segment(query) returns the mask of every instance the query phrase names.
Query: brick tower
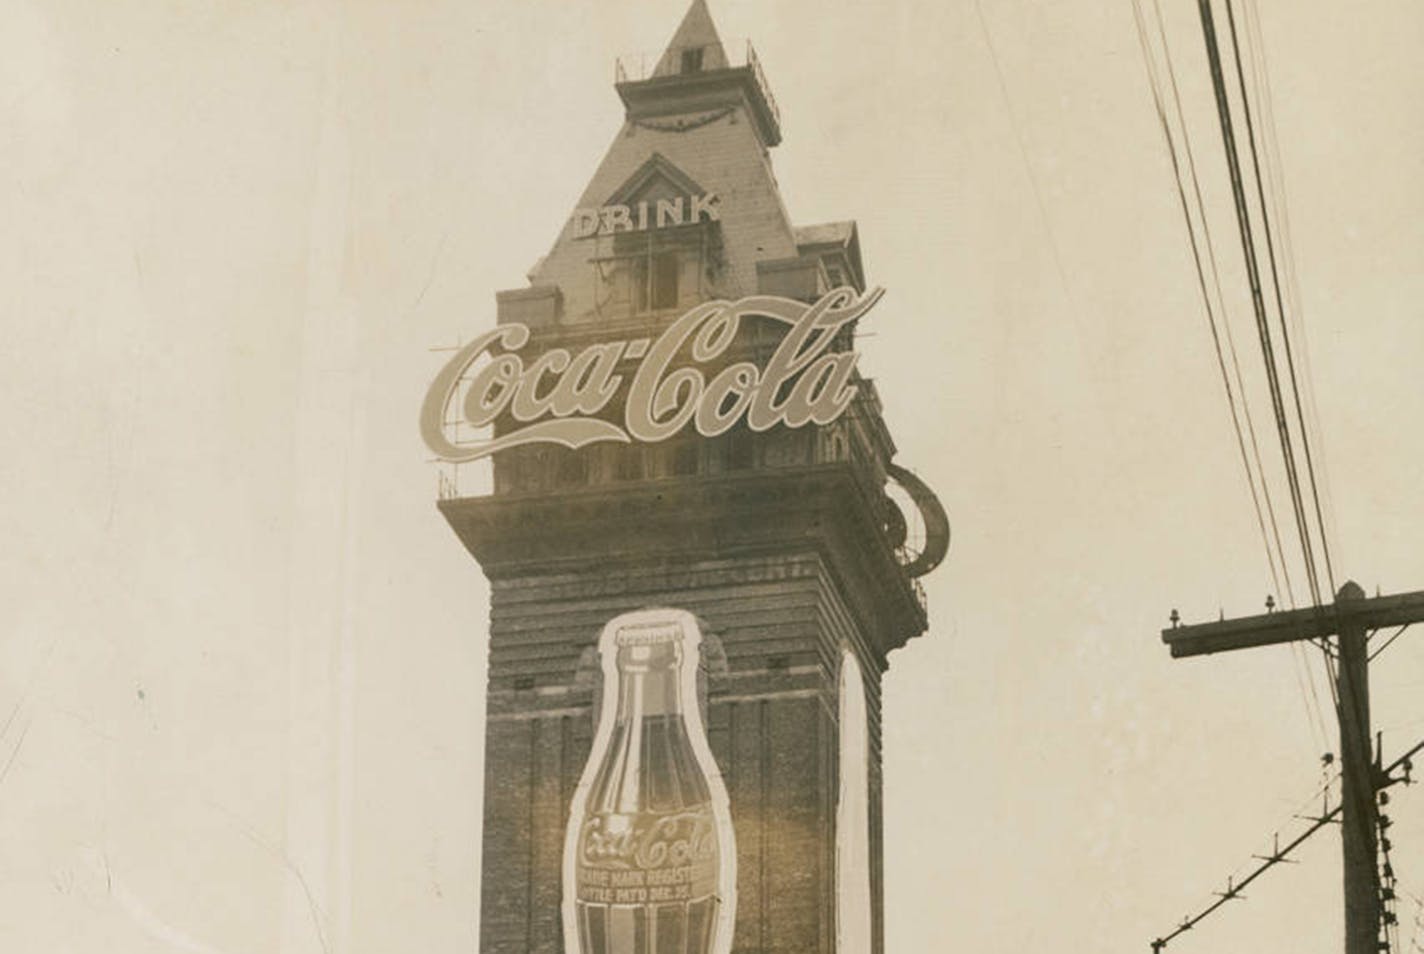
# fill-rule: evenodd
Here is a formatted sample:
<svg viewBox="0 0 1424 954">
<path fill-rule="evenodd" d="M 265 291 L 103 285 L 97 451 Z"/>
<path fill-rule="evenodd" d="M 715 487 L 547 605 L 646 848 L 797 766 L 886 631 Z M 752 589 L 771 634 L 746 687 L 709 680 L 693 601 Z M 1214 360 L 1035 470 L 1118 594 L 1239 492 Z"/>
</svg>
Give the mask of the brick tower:
<svg viewBox="0 0 1424 954">
<path fill-rule="evenodd" d="M 690 426 L 660 443 L 595 443 L 576 450 L 542 443 L 513 447 L 495 455 L 493 492 L 483 496 L 442 495 L 440 510 L 491 582 L 481 954 L 561 953 L 561 863 L 570 799 L 590 750 L 599 675 L 593 647 L 603 624 L 618 613 L 649 606 L 674 606 L 696 614 L 704 629 L 702 699 L 711 748 L 730 798 L 737 849 L 735 952 L 853 954 L 882 951 L 880 680 L 890 652 L 926 629 L 926 612 L 916 579 L 944 556 L 949 533 L 943 512 L 925 485 L 891 462 L 895 451 L 872 382 L 857 375 L 855 402 L 833 424 L 751 430 L 745 422 L 709 439 Z M 811 303 L 838 286 L 867 290 L 854 222 L 794 227 L 780 199 L 768 153 L 781 140 L 777 107 L 751 46 L 728 53 L 702 0 L 695 0 L 664 54 L 644 65 L 620 61 L 616 89 L 627 109 L 625 122 L 553 247 L 532 271 L 529 287 L 497 293 L 498 323 L 529 328 L 526 352 L 579 351 L 609 339 L 647 343 L 699 302 L 763 294 Z M 731 350 L 764 365 L 785 328 L 747 322 Z M 924 538 L 908 549 L 906 517 L 886 493 L 888 482 L 899 482 L 919 511 Z M 846 719 L 855 719 L 861 741 L 846 758 Z M 847 913 L 847 898 L 858 898 L 861 914 Z M 834 347 L 853 347 L 848 327 Z"/>
</svg>

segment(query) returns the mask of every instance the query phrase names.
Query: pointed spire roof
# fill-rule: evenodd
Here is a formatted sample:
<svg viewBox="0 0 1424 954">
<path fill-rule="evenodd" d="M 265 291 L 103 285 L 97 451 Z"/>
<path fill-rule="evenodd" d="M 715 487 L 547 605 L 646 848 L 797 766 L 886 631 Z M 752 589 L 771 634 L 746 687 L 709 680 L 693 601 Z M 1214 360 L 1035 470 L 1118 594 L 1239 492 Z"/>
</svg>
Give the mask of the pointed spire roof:
<svg viewBox="0 0 1424 954">
<path fill-rule="evenodd" d="M 728 68 L 729 61 L 707 6 L 706 0 L 694 0 L 654 70 L 654 77 Z"/>
</svg>

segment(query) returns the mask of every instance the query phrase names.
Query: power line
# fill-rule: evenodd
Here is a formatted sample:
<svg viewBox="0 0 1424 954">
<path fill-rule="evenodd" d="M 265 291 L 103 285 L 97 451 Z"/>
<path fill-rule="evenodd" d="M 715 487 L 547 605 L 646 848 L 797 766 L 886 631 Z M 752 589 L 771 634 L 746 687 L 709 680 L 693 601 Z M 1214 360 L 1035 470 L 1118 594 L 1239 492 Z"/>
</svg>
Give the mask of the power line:
<svg viewBox="0 0 1424 954">
<path fill-rule="evenodd" d="M 1072 295 L 1060 255 L 1057 242 L 1038 181 L 1029 158 L 1025 142 L 1014 112 L 1001 62 L 979 0 L 975 0 L 974 6 L 983 35 L 993 63 L 1000 90 L 1010 122 L 1049 242 L 1055 265 L 1065 292 L 1071 299 Z"/>
<path fill-rule="evenodd" d="M 1243 253 L 1250 285 L 1252 301 L 1268 382 L 1298 533 L 1302 541 L 1308 580 L 1314 605 L 1321 603 L 1313 556 L 1295 462 L 1293 444 L 1286 415 L 1261 284 L 1259 268 L 1232 119 L 1210 0 L 1199 0 L 1199 9 L 1208 56 Z"/>
<path fill-rule="evenodd" d="M 1242 464 L 1275 591 L 1280 593 L 1282 575 L 1290 607 L 1295 608 L 1294 594 L 1257 437 L 1222 290 L 1211 231 L 1191 143 L 1159 0 L 1153 0 L 1156 23 L 1174 106 L 1202 235 L 1206 263 L 1210 264 L 1216 303 L 1215 312 L 1208 289 L 1195 224 L 1188 206 L 1176 142 L 1164 102 L 1164 96 L 1139 0 L 1133 0 L 1133 12 L 1148 78 L 1171 164 L 1205 310 Z M 1296 678 L 1317 743 L 1323 748 L 1329 744 L 1314 677 L 1302 648 L 1293 644 L 1291 650 Z M 1223 355 L 1222 331 L 1225 335 L 1237 386 L 1234 392 Z M 1255 472 L 1246 451 L 1240 423 L 1244 415 L 1255 462 Z M 1272 533 L 1268 536 L 1261 506 L 1263 497 Z M 1261 494 L 1255 487 L 1259 475 Z M 1242 413 L 1237 412 L 1238 395 Z M 1276 572 L 1278 560 L 1282 573 Z"/>
<path fill-rule="evenodd" d="M 1272 532 L 1286 585 L 1286 594 L 1290 607 L 1295 609 L 1296 603 L 1264 465 L 1262 461 L 1247 389 L 1244 382 L 1232 331 L 1221 288 L 1214 247 L 1190 139 L 1190 135 L 1181 101 L 1161 7 L 1160 0 L 1154 0 L 1158 28 L 1180 126 L 1200 219 L 1212 269 L 1220 312 L 1251 443 L 1255 462 L 1272 528 Z M 1313 715 L 1317 742 L 1324 749 L 1329 743 L 1314 676 L 1303 647 L 1293 643 L 1291 649 L 1297 682 L 1308 684 L 1309 696 L 1305 700 L 1308 715 Z M 1328 657 L 1326 661 L 1327 681 L 1333 698 L 1334 684 Z M 1276 591 L 1280 592 L 1280 583 L 1276 580 Z M 1250 468 L 1247 464 L 1248 482 L 1250 478 Z"/>
<path fill-rule="evenodd" d="M 1314 471 L 1313 457 L 1301 402 L 1298 380 L 1279 274 L 1276 255 L 1249 97 L 1247 92 L 1236 23 L 1233 0 L 1226 0 L 1226 8 L 1244 120 L 1255 180 L 1272 280 L 1303 453 L 1305 459 L 1317 524 L 1320 531 L 1320 546 L 1325 562 L 1330 593 L 1336 590 L 1328 542 L 1324 534 L 1324 525 Z M 1302 540 L 1304 548 L 1311 550 L 1310 538 L 1307 534 Z M 1309 562 L 1313 565 L 1314 557 L 1312 551 Z"/>
<path fill-rule="evenodd" d="M 1228 876 L 1226 891 L 1216 893 L 1217 899 L 1195 915 L 1184 918 L 1175 929 L 1151 942 L 1152 952 L 1158 954 L 1176 937 L 1192 929 L 1224 905 L 1229 900 L 1244 900 L 1242 890 L 1275 865 L 1283 863 L 1294 863 L 1295 859 L 1288 858 L 1290 854 L 1316 832 L 1332 822 L 1341 811 L 1341 804 L 1328 809 L 1328 797 L 1320 816 L 1307 819 L 1313 823 L 1283 848 L 1279 843 L 1279 834 L 1273 835 L 1271 852 L 1267 855 L 1252 855 L 1262 862 L 1237 884 Z"/>
<path fill-rule="evenodd" d="M 1226 334 L 1233 366 L 1236 370 L 1236 382 L 1242 396 L 1242 402 L 1246 412 L 1246 424 L 1252 438 L 1252 449 L 1255 453 L 1257 471 L 1262 479 L 1262 486 L 1266 494 L 1266 504 L 1272 518 L 1272 526 L 1276 534 L 1276 547 L 1279 552 L 1283 567 L 1287 564 L 1284 558 L 1284 549 L 1280 543 L 1279 529 L 1274 522 L 1274 508 L 1270 500 L 1269 484 L 1266 483 L 1266 469 L 1260 458 L 1260 447 L 1256 440 L 1256 428 L 1250 412 L 1250 404 L 1236 355 L 1236 345 L 1229 322 L 1224 322 L 1226 327 Z M 1316 689 L 1316 677 L 1302 645 L 1292 644 L 1292 654 L 1296 668 L 1296 682 L 1302 681 L 1302 670 L 1304 674 L 1303 681 L 1309 685 L 1310 693 L 1310 701 L 1307 706 L 1313 713 L 1320 734 L 1317 738 L 1322 746 L 1329 746 L 1328 734 L 1324 724 L 1324 719 L 1320 711 L 1320 696 Z M 1268 73 L 1259 85 L 1265 85 L 1267 93 L 1263 99 L 1266 105 L 1265 118 L 1263 125 L 1266 141 L 1272 144 L 1272 149 L 1276 158 L 1276 168 L 1280 166 L 1279 145 L 1274 134 L 1274 123 L 1270 109 L 1269 90 L 1270 78 Z M 1331 700 L 1339 706 L 1339 701 L 1336 697 L 1336 675 L 1328 644 L 1322 640 L 1320 646 L 1326 673 L 1326 684 L 1329 688 Z M 1279 218 L 1289 223 L 1289 208 L 1284 197 L 1284 188 L 1275 177 L 1268 177 L 1272 183 L 1272 193 L 1280 212 Z M 1166 42 L 1166 28 L 1163 22 L 1159 0 L 1153 0 L 1158 10 L 1158 26 L 1162 34 L 1163 54 L 1168 57 L 1168 63 L 1171 68 L 1171 50 Z M 1294 282 L 1294 257 L 1287 244 L 1283 259 L 1290 281 Z M 1259 66 L 1259 70 L 1253 71 L 1253 75 L 1265 74 L 1265 53 L 1252 62 Z M 1287 575 L 1287 594 L 1292 608 L 1296 607 L 1296 600 L 1289 586 L 1289 575 Z M 1326 541 L 1323 522 L 1320 526 L 1321 542 Z M 1317 487 L 1314 481 L 1314 472 L 1312 467 L 1312 493 L 1316 493 Z M 1257 194 L 1260 194 L 1259 166 L 1257 168 Z M 1302 436 L 1306 433 L 1306 421 L 1301 420 Z M 1203 229 L 1206 224 L 1206 210 L 1202 208 Z M 1334 587 L 1334 576 L 1332 571 L 1330 577 L 1331 592 Z M 1193 184 L 1195 184 L 1195 162 L 1192 162 Z M 1175 74 L 1173 74 L 1173 94 L 1176 94 L 1175 81 Z M 1317 498 L 1317 518 L 1320 512 L 1319 498 Z M 1178 100 L 1178 112 L 1182 115 L 1182 109 Z M 1286 313 L 1282 312 L 1281 319 L 1286 321 Z M 1185 115 L 1183 115 L 1183 132 L 1185 132 Z M 1306 384 L 1310 384 L 1310 377 L 1307 373 Z M 1188 157 L 1190 160 L 1190 145 L 1188 141 Z M 1200 207 L 1200 190 L 1198 189 L 1198 203 Z M 1289 243 L 1289 231 L 1284 237 Z M 1277 300 L 1279 300 L 1279 285 L 1277 285 Z M 1293 296 L 1299 301 L 1299 291 Z M 1274 274 L 1274 255 L 1271 262 Z M 1294 383 L 1294 371 L 1292 366 L 1292 379 Z M 1267 172 L 1271 167 L 1267 161 Z M 1237 54 L 1237 64 L 1239 64 L 1239 54 Z M 1261 209 L 1265 213 L 1265 204 Z M 1311 393 L 1307 388 L 1307 397 Z M 1269 221 L 1264 220 L 1269 228 Z M 1299 409 L 1299 399 L 1296 407 Z"/>
<path fill-rule="evenodd" d="M 1187 205 L 1176 147 L 1159 89 L 1160 85 L 1138 1 L 1134 0 L 1134 14 L 1155 102 L 1174 171 L 1174 175 L 1217 359 L 1258 524 L 1263 538 L 1275 592 L 1281 592 L 1281 579 L 1277 576 L 1275 555 L 1267 538 L 1254 476 L 1246 452 L 1236 405 L 1238 393 L 1254 449 L 1261 485 L 1285 581 L 1285 591 L 1294 606 L 1294 598 L 1288 570 L 1285 564 L 1269 488 L 1262 468 L 1247 396 L 1241 376 L 1221 288 L 1213 243 L 1182 105 L 1160 5 L 1153 0 L 1163 55 L 1182 138 L 1182 143 L 1206 250 L 1206 260 L 1211 266 L 1217 308 L 1215 313 L 1208 293 L 1192 217 Z M 1223 356 L 1217 314 L 1225 334 L 1236 373 L 1237 389 L 1234 393 Z"/>
<path fill-rule="evenodd" d="M 1386 650 L 1404 631 L 1408 629 L 1409 624 L 1405 624 L 1385 641 L 1386 642 L 1369 655 L 1368 659 L 1371 661 Z"/>
<path fill-rule="evenodd" d="M 1354 954 L 1398 946 L 1392 867 L 1377 801 L 1387 803 L 1388 772 L 1381 779 L 1378 758 L 1370 758 L 1367 629 L 1424 619 L 1423 593 L 1368 600 L 1355 582 L 1338 589 L 1333 607 L 1322 606 L 1320 559 L 1331 590 L 1335 590 L 1333 561 L 1311 444 L 1311 422 L 1307 420 L 1292 339 L 1293 309 L 1288 310 L 1272 226 L 1273 210 L 1266 193 L 1269 163 L 1263 168 L 1233 0 L 1225 1 L 1237 93 L 1258 212 L 1253 215 L 1242 154 L 1211 0 L 1197 1 L 1250 296 L 1295 524 L 1312 605 L 1274 618 L 1269 615 L 1178 629 L 1176 610 L 1172 613 L 1173 629 L 1162 631 L 1174 657 L 1308 639 L 1320 645 L 1331 684 L 1341 738 L 1342 804 L 1314 820 L 1312 827 L 1284 850 L 1276 848 L 1240 883 L 1231 878 L 1212 904 L 1151 945 L 1154 952 L 1241 894 L 1241 890 L 1338 814 L 1342 820 L 1346 946 Z M 1134 1 L 1134 13 L 1174 171 L 1223 376 L 1225 370 L 1170 124 L 1165 116 L 1155 66 L 1145 39 L 1140 7 Z M 1263 54 L 1251 63 L 1258 104 L 1269 103 Z M 1280 344 L 1275 342 L 1262 274 L 1268 265 Z M 1278 360 L 1283 349 L 1299 445 L 1293 432 Z M 1284 218 L 1284 188 L 1273 175 L 1270 179 L 1276 214 Z M 1278 152 L 1269 111 L 1263 113 L 1262 139 Z M 1170 56 L 1159 4 L 1156 9 L 1165 53 Z M 1239 450 L 1246 455 L 1233 403 Z M 1339 667 L 1331 653 L 1331 638 L 1338 643 Z M 1186 124 L 1178 97 L 1176 101 L 1186 143 Z M 1294 282 L 1293 265 L 1286 261 L 1287 275 Z M 1381 869 L 1379 848 L 1383 843 L 1386 857 Z M 1258 525 L 1265 533 L 1257 503 Z M 1303 389 L 1312 394 L 1308 376 Z M 1278 547 L 1284 567 L 1284 547 Z"/>
<path fill-rule="evenodd" d="M 1289 204 L 1286 200 L 1285 173 L 1275 126 L 1272 89 L 1264 33 L 1261 27 L 1258 6 L 1255 0 L 1246 0 L 1248 49 L 1252 50 L 1258 102 L 1261 108 L 1263 138 L 1267 149 L 1266 166 L 1278 225 L 1290 318 L 1294 325 L 1299 345 L 1298 351 L 1305 388 L 1307 427 L 1316 425 L 1319 417 L 1310 365 L 1310 351 L 1305 342 L 1304 305 L 1296 269 Z M 1322 454 L 1316 461 L 1318 477 L 1317 489 L 1325 504 L 1324 515 L 1328 524 L 1320 529 L 1324 537 L 1334 537 L 1327 460 Z"/>
<path fill-rule="evenodd" d="M 1254 0 L 1246 0 L 1248 49 L 1253 67 L 1253 86 L 1262 117 L 1261 127 L 1266 150 L 1265 166 L 1278 226 L 1288 308 L 1285 316 L 1295 328 L 1302 379 L 1305 383 L 1306 415 L 1301 424 L 1303 436 L 1315 428 L 1318 417 L 1303 316 L 1303 298 L 1295 265 L 1289 204 L 1286 199 L 1284 170 L 1274 118 L 1273 100 L 1264 33 L 1261 27 L 1258 6 Z M 1327 547 L 1333 522 L 1327 525 L 1326 516 L 1331 513 L 1327 461 L 1323 454 L 1315 463 L 1311 476 L 1321 540 Z M 1335 686 L 1334 663 L 1327 645 L 1320 645 L 1328 683 L 1333 699 Z M 1294 650 L 1305 667 L 1314 693 L 1314 671 L 1305 661 L 1305 648 L 1297 646 Z"/>
<path fill-rule="evenodd" d="M 1312 835 L 1335 820 L 1342 810 L 1344 801 L 1330 809 L 1327 802 L 1322 807 L 1322 815 L 1306 819 L 1313 823 L 1284 847 L 1279 847 L 1279 834 L 1273 836 L 1271 853 L 1253 856 L 1261 861 L 1240 883 L 1229 877 L 1226 892 L 1216 892 L 1216 900 L 1194 915 L 1184 918 L 1174 930 L 1149 942 L 1153 954 L 1159 954 L 1172 940 L 1192 929 L 1231 900 L 1245 900 L 1241 891 L 1275 865 L 1295 861 L 1287 856 Z M 1424 739 L 1383 769 L 1384 776 L 1390 776 L 1396 770 L 1411 763 L 1412 756 L 1424 750 Z M 1325 791 L 1338 779 L 1338 775 L 1327 784 Z"/>
</svg>

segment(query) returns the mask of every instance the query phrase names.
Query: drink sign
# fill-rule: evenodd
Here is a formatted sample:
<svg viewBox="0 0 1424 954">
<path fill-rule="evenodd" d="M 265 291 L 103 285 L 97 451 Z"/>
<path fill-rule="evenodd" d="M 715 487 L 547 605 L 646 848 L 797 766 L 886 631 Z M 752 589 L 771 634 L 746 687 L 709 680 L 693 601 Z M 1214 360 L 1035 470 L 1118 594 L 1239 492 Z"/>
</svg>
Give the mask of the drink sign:
<svg viewBox="0 0 1424 954">
<path fill-rule="evenodd" d="M 851 380 L 857 354 L 828 350 L 840 328 L 869 312 L 884 292 L 878 288 L 861 295 L 843 286 L 811 304 L 774 296 L 750 296 L 734 302 L 719 300 L 698 305 L 674 321 L 660 336 L 593 344 L 576 354 L 556 347 L 527 362 L 519 353 L 531 336 L 528 326 L 513 322 L 483 334 L 459 350 L 433 381 L 421 409 L 421 433 L 428 447 L 441 459 L 452 462 L 474 461 L 511 447 L 543 442 L 575 449 L 600 441 L 654 443 L 670 438 L 691 422 L 705 438 L 720 435 L 742 420 L 757 433 L 782 423 L 789 427 L 832 423 L 846 410 L 858 390 Z M 787 333 L 763 368 L 745 360 L 725 366 L 708 380 L 701 367 L 719 358 L 733 343 L 743 317 L 762 316 L 788 325 Z M 459 423 L 482 429 L 507 413 L 518 426 L 497 437 L 468 443 L 455 442 L 447 432 L 447 415 L 463 384 L 467 385 L 453 414 Z M 626 389 L 622 424 L 596 416 Z M 626 359 L 642 359 L 631 375 L 616 369 Z M 677 356 L 687 348 L 693 362 L 678 365 Z"/>
<path fill-rule="evenodd" d="M 715 222 L 720 220 L 719 198 L 715 193 L 695 195 L 653 201 L 641 201 L 633 205 L 618 204 L 593 208 L 578 208 L 571 219 L 572 234 L 575 239 L 589 238 L 596 235 L 698 224 L 705 220 Z"/>
</svg>

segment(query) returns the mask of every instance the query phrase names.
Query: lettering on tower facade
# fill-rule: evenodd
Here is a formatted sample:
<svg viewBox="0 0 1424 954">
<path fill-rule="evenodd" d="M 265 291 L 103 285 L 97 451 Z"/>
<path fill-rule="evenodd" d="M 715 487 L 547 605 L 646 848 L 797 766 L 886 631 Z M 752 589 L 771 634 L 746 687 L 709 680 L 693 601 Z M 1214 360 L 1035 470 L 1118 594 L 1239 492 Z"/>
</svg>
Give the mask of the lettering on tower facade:
<svg viewBox="0 0 1424 954">
<path fill-rule="evenodd" d="M 697 224 L 705 220 L 715 222 L 720 220 L 719 200 L 715 192 L 648 201 L 640 201 L 634 204 L 616 204 L 592 208 L 578 208 L 571 219 L 574 238 L 588 238 L 598 235 L 666 228 L 676 226 Z"/>
<path fill-rule="evenodd" d="M 552 348 L 526 364 L 519 352 L 531 337 L 528 326 L 513 322 L 479 336 L 457 352 L 432 383 L 422 407 L 421 428 L 427 446 L 440 458 L 452 462 L 472 461 L 518 445 L 546 442 L 574 449 L 600 441 L 655 443 L 672 437 L 690 422 L 704 438 L 723 434 L 743 419 L 754 433 L 780 425 L 795 428 L 810 424 L 829 425 L 842 415 L 858 392 L 852 380 L 857 353 L 829 350 L 840 329 L 866 314 L 884 293 L 878 287 L 862 295 L 841 287 L 810 305 L 777 296 L 751 296 L 734 302 L 712 301 L 697 306 L 672 323 L 659 337 L 591 344 L 576 355 L 563 348 Z M 735 339 L 743 317 L 759 316 L 783 323 L 790 328 L 763 368 L 749 361 L 732 362 L 709 378 L 700 367 L 722 356 Z M 507 413 L 520 427 L 490 439 L 459 444 L 450 437 L 450 410 L 459 424 L 484 429 Z M 598 416 L 626 388 L 622 424 Z M 624 359 L 642 359 L 632 375 L 616 370 Z M 687 351 L 692 363 L 677 365 L 677 357 Z"/>
</svg>

